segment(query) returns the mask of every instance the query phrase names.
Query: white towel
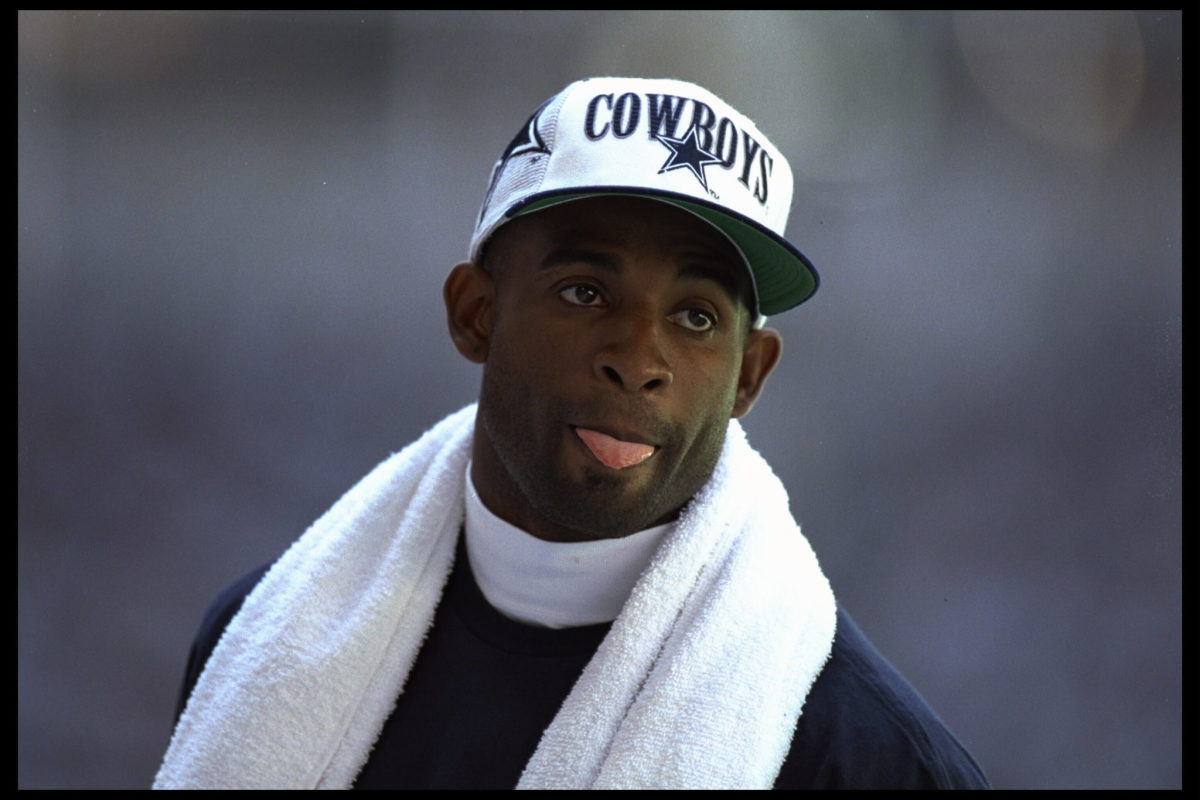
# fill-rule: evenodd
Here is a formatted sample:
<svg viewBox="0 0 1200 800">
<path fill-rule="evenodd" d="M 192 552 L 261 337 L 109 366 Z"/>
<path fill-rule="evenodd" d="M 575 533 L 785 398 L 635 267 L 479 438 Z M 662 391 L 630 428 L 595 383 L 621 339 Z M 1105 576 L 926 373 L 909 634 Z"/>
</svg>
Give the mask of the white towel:
<svg viewBox="0 0 1200 800">
<path fill-rule="evenodd" d="M 791 516 L 785 489 L 733 420 L 713 476 L 686 508 L 542 738 L 517 788 L 770 788 L 787 753 L 805 698 L 830 653 L 835 625 L 835 599 L 811 549 Z M 427 632 L 451 566 L 464 511 L 464 471 L 473 437 L 475 405 L 447 417 L 414 443 L 378 466 L 309 528 L 268 571 L 231 622 L 195 686 L 157 775 L 154 788 L 347 788 L 352 785 L 395 703 Z"/>
</svg>

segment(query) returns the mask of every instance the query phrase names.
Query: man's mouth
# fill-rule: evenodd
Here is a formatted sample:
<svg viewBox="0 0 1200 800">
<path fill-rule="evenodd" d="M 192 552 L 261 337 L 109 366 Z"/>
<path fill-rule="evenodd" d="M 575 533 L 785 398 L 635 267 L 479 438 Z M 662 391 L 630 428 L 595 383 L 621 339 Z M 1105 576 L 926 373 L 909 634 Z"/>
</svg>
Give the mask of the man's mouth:
<svg viewBox="0 0 1200 800">
<path fill-rule="evenodd" d="M 606 466 L 613 469 L 623 469 L 642 463 L 656 452 L 657 448 L 653 445 L 637 442 L 625 441 L 595 430 L 579 427 L 573 427 L 575 432 L 596 459 Z"/>
</svg>

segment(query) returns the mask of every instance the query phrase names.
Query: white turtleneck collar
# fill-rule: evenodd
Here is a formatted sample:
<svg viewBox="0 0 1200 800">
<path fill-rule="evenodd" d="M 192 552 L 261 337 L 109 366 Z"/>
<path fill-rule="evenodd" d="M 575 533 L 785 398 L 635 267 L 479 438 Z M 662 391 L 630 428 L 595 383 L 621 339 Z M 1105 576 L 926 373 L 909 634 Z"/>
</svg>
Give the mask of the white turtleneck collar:
<svg viewBox="0 0 1200 800">
<path fill-rule="evenodd" d="M 650 528 L 621 538 L 567 543 L 545 541 L 535 537 L 497 517 L 483 504 L 471 480 L 471 466 L 468 462 L 466 480 L 466 544 L 470 564 L 476 581 L 487 600 L 504 615 L 528 624 L 554 628 L 574 627 L 613 621 L 617 617 L 633 587 L 673 523 Z"/>
</svg>

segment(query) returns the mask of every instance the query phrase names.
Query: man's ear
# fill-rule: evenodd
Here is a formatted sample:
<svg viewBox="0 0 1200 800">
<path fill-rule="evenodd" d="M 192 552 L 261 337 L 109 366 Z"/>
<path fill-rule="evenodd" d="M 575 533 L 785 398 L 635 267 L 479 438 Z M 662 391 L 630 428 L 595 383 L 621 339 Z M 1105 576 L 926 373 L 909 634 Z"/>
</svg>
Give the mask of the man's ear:
<svg viewBox="0 0 1200 800">
<path fill-rule="evenodd" d="M 465 358 L 476 363 L 484 363 L 488 355 L 493 316 L 495 282 L 492 276 L 480 266 L 470 262 L 457 264 L 450 272 L 443 287 L 443 293 L 450 335 L 455 347 Z"/>
<path fill-rule="evenodd" d="M 779 333 L 772 329 L 761 329 L 748 331 L 744 349 L 743 358 L 732 417 L 739 418 L 748 413 L 761 393 L 767 378 L 778 363 L 782 352 L 782 339 Z"/>
</svg>

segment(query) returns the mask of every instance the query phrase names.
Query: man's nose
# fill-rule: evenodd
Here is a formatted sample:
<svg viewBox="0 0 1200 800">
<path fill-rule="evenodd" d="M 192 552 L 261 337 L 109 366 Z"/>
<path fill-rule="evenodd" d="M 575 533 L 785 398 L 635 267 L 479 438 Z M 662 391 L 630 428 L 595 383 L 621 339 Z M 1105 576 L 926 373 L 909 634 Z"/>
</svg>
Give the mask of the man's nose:
<svg viewBox="0 0 1200 800">
<path fill-rule="evenodd" d="M 653 314 L 637 314 L 631 313 L 614 320 L 604 345 L 597 353 L 594 363 L 594 370 L 599 377 L 625 391 L 661 391 L 669 386 L 673 380 L 673 368 L 663 347 L 664 332 L 660 326 L 666 322 L 655 319 Z"/>
</svg>

